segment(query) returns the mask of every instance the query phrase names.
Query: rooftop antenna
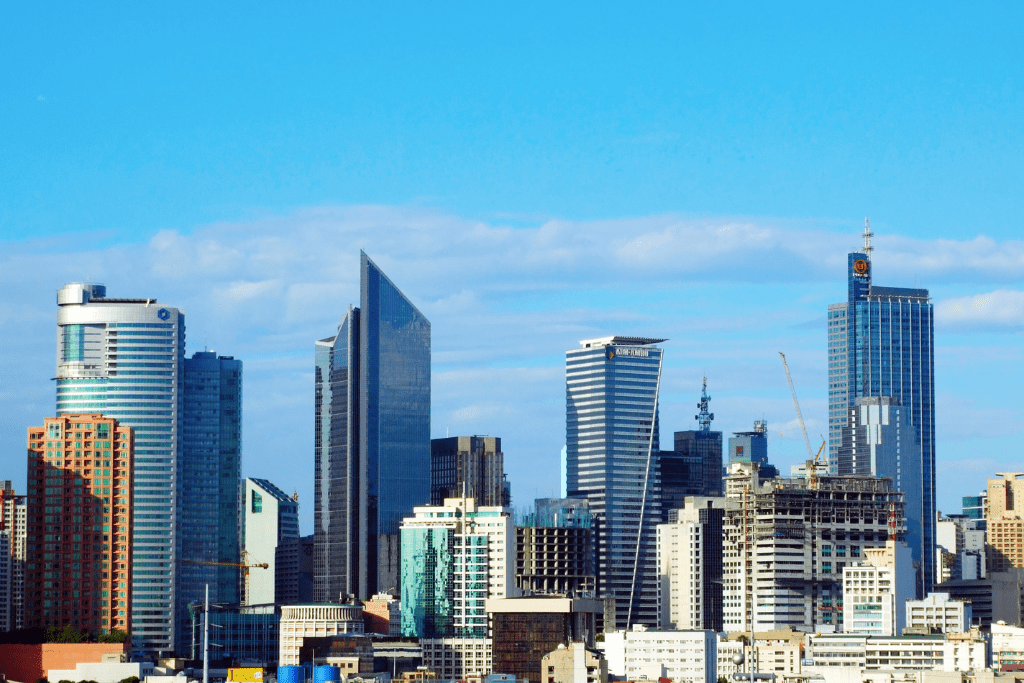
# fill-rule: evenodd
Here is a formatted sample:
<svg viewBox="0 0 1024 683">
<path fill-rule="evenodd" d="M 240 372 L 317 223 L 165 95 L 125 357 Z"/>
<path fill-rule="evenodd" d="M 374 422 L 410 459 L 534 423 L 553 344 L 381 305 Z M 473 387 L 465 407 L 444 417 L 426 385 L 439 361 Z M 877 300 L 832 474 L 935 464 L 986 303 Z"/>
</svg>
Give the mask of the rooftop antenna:
<svg viewBox="0 0 1024 683">
<path fill-rule="evenodd" d="M 707 379 L 705 375 L 703 379 L 702 394 L 701 399 L 697 406 L 700 412 L 695 417 L 699 424 L 700 431 L 705 432 L 709 432 L 711 423 L 714 418 L 714 414 L 709 412 L 709 403 L 711 399 L 707 392 Z"/>
<path fill-rule="evenodd" d="M 864 240 L 864 246 L 863 250 L 866 255 L 870 259 L 873 248 L 871 244 L 871 238 L 873 237 L 873 233 L 871 230 L 870 221 L 869 217 L 865 217 L 864 230 L 863 236 Z"/>
</svg>

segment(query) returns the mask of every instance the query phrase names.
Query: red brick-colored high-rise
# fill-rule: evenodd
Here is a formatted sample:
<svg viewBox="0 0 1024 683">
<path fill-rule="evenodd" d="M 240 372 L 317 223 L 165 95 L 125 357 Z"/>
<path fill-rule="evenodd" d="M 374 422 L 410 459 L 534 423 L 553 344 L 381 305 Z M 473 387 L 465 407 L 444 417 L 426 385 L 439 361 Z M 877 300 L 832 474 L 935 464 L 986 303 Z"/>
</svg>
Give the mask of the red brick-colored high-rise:
<svg viewBox="0 0 1024 683">
<path fill-rule="evenodd" d="M 131 633 L 131 575 L 133 503 L 132 490 L 134 443 L 133 430 L 99 414 L 70 414 L 45 420 L 44 426 L 28 428 L 28 511 L 26 589 L 26 626 L 69 626 L 99 634 L 115 629 Z"/>
</svg>

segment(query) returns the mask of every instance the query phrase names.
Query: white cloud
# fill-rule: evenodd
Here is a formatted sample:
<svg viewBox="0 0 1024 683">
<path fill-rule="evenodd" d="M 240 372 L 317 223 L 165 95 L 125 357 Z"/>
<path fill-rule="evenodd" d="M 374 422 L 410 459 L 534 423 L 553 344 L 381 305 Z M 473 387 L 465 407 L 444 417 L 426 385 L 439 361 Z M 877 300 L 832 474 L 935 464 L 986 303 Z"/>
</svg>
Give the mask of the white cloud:
<svg viewBox="0 0 1024 683">
<path fill-rule="evenodd" d="M 582 339 L 614 333 L 668 336 L 662 417 L 666 446 L 673 430 L 690 428 L 703 374 L 708 376 L 719 430 L 748 430 L 756 417 L 769 420 L 773 452 L 796 463 L 806 457 L 777 350 L 787 351 L 812 443 L 827 423 L 824 329 L 819 323 L 826 303 L 844 298 L 846 252 L 861 246 L 855 231 L 846 236 L 807 224 L 743 218 L 690 218 L 670 215 L 596 221 L 549 220 L 531 228 L 514 228 L 408 207 L 351 206 L 314 208 L 264 220 L 208 225 L 189 235 L 164 230 L 145 244 L 71 252 L 65 240 L 7 245 L 0 253 L 0 387 L 0 410 L 38 422 L 52 410 L 55 292 L 65 281 L 90 277 L 107 285 L 110 296 L 153 296 L 186 310 L 189 352 L 209 346 L 246 362 L 245 467 L 312 501 L 312 352 L 314 340 L 332 335 L 349 304 L 359 305 L 359 248 L 363 248 L 431 320 L 433 332 L 433 408 L 435 436 L 443 435 L 446 427 L 502 437 L 515 494 L 557 491 L 557 457 L 564 441 L 564 352 Z M 875 279 L 884 285 L 954 286 L 1024 278 L 1024 243 L 987 239 L 922 241 L 884 234 L 875 239 Z M 939 300 L 936 305 L 941 328 L 1019 329 L 1024 318 L 1024 293 L 1002 288 L 989 294 Z M 0 448 L 18 452 L 28 423 L 0 423 Z M 968 391 L 967 387 L 945 385 L 947 392 Z M 996 423 L 1010 416 L 994 412 Z"/>
<path fill-rule="evenodd" d="M 986 293 L 946 299 L 936 302 L 935 309 L 936 322 L 947 327 L 956 328 L 1009 329 L 1017 330 L 1024 329 L 1024 291 L 1001 289 Z"/>
</svg>

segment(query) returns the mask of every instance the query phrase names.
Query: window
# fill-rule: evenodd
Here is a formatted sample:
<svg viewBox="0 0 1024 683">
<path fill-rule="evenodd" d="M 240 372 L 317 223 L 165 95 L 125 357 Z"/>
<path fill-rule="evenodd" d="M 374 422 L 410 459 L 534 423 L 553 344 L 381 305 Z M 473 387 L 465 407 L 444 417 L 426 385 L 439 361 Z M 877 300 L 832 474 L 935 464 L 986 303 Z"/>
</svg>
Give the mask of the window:
<svg viewBox="0 0 1024 683">
<path fill-rule="evenodd" d="M 252 491 L 251 510 L 252 513 L 262 513 L 262 497 L 257 491 Z"/>
</svg>

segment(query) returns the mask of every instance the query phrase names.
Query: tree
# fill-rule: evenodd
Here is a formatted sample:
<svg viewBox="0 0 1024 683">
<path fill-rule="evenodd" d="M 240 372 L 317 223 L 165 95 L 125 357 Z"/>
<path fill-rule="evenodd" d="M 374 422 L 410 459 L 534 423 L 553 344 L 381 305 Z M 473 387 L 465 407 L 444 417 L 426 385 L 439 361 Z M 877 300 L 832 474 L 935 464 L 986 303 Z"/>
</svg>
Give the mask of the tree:
<svg viewBox="0 0 1024 683">
<path fill-rule="evenodd" d="M 123 643 L 128 639 L 128 635 L 125 631 L 118 629 L 112 629 L 107 633 L 100 635 L 97 642 L 106 643 Z"/>
<path fill-rule="evenodd" d="M 140 683 L 140 679 L 139 678 L 135 676 L 125 678 L 118 682 L 121 683 Z"/>
<path fill-rule="evenodd" d="M 48 627 L 46 630 L 44 640 L 49 643 L 80 643 L 89 641 L 89 633 L 86 631 L 79 631 L 69 624 L 63 627 Z"/>
</svg>

